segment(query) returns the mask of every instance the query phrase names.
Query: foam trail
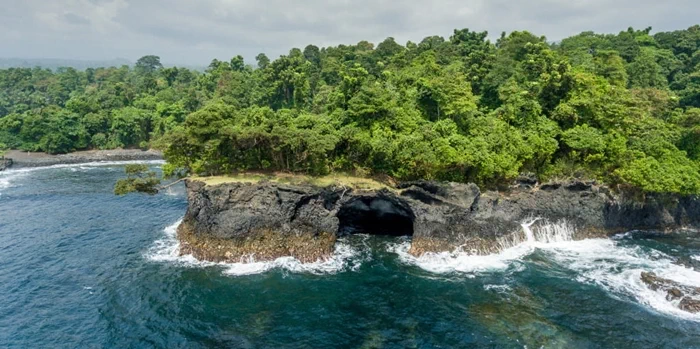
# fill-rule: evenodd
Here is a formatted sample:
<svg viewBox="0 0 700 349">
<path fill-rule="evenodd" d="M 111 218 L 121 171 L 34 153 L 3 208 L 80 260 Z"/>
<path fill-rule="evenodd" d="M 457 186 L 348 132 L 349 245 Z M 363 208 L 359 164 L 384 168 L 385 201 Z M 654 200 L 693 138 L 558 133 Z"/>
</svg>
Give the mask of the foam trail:
<svg viewBox="0 0 700 349">
<path fill-rule="evenodd" d="M 615 297 L 636 299 L 640 303 L 660 312 L 693 320 L 700 321 L 700 314 L 691 314 L 677 308 L 679 301 L 666 301 L 666 292 L 650 290 L 641 280 L 641 273 L 651 271 L 662 277 L 690 286 L 700 287 L 700 273 L 692 269 L 674 263 L 673 258 L 659 251 L 638 246 L 629 247 L 621 245 L 620 239 L 590 239 L 578 241 L 573 240 L 574 228 L 565 221 L 561 221 L 555 224 L 547 223 L 539 225 L 533 230 L 534 241 L 525 243 L 543 251 L 554 261 L 561 266 L 576 272 L 578 281 L 595 284 L 607 290 Z M 529 229 L 532 224 L 528 226 L 523 225 L 524 229 Z"/>
<path fill-rule="evenodd" d="M 574 228 L 565 221 L 561 221 L 554 224 L 548 223 L 533 226 L 534 222 L 522 225 L 526 235 L 531 236 L 524 244 L 542 250 L 554 261 L 562 267 L 574 271 L 578 281 L 597 285 L 608 291 L 614 297 L 625 299 L 632 299 L 659 312 L 700 322 L 700 314 L 691 314 L 677 308 L 679 301 L 666 301 L 666 292 L 650 290 L 641 280 L 641 273 L 651 271 L 662 277 L 690 286 L 700 287 L 700 274 L 692 269 L 673 263 L 673 258 L 658 251 L 646 249 L 639 246 L 629 247 L 621 245 L 620 239 L 590 239 L 578 241 L 573 241 Z"/>
<path fill-rule="evenodd" d="M 205 267 L 218 266 L 223 268 L 223 273 L 227 275 L 236 276 L 259 274 L 275 269 L 296 273 L 307 273 L 319 275 L 324 274 L 333 274 L 344 271 L 356 271 L 369 257 L 368 251 L 362 251 L 352 246 L 346 241 L 341 239 L 336 243 L 334 253 L 329 259 L 308 263 L 304 263 L 292 257 L 282 257 L 272 261 L 256 261 L 253 256 L 239 263 L 217 263 L 198 260 L 191 255 L 180 256 L 179 249 L 180 245 L 176 235 L 177 228 L 181 222 L 181 220 L 165 228 L 163 237 L 155 242 L 145 255 L 147 259 L 158 262 L 168 262 L 187 267 Z"/>
<path fill-rule="evenodd" d="M 172 262 L 183 263 L 196 262 L 196 260 L 188 260 L 187 256 L 179 256 L 179 243 L 176 237 L 177 227 L 181 224 L 182 220 L 180 220 L 164 229 L 164 236 L 160 239 L 156 240 L 153 245 L 149 250 L 146 255 L 147 258 L 153 261 L 162 262 Z"/>
<path fill-rule="evenodd" d="M 396 244 L 389 244 L 388 250 L 397 254 L 402 262 L 406 264 L 415 265 L 429 272 L 440 274 L 457 272 L 464 273 L 478 273 L 494 271 L 502 271 L 508 269 L 514 261 L 518 261 L 523 257 L 531 252 L 531 248 L 525 244 L 506 249 L 497 254 L 483 255 L 477 255 L 459 250 L 451 252 L 430 253 L 426 253 L 419 257 L 415 257 L 408 252 L 410 248 L 410 241 Z"/>
<path fill-rule="evenodd" d="M 429 253 L 416 257 L 408 253 L 410 246 L 409 242 L 391 245 L 389 249 L 399 255 L 400 260 L 407 264 L 415 265 L 427 271 L 440 274 L 456 272 L 465 273 L 478 273 L 505 270 L 512 266 L 514 262 L 520 262 L 522 258 L 534 251 L 535 248 L 543 247 L 553 242 L 570 241 L 573 237 L 574 228 L 564 220 L 553 224 L 548 222 L 534 226 L 541 219 L 535 218 L 522 224 L 524 234 L 513 234 L 497 241 L 502 247 L 501 252 L 487 255 L 479 255 L 459 249 L 451 252 Z"/>
<path fill-rule="evenodd" d="M 27 167 L 7 170 L 3 173 L 22 173 L 33 172 L 51 169 L 73 168 L 84 169 L 96 167 L 116 166 L 132 164 L 161 165 L 165 164 L 165 160 L 126 160 L 124 161 L 100 161 L 83 163 L 67 164 L 59 164 L 47 166 L 33 167 Z"/>
<path fill-rule="evenodd" d="M 0 189 L 2 189 L 9 188 L 11 185 L 11 180 L 16 178 L 17 176 L 18 175 L 13 176 L 7 175 L 5 175 L 0 177 Z"/>
<path fill-rule="evenodd" d="M 508 292 L 512 290 L 510 286 L 505 284 L 501 285 L 490 284 L 486 284 L 483 286 L 484 290 L 490 291 L 488 290 L 494 290 L 500 293 L 503 293 Z"/>
<path fill-rule="evenodd" d="M 593 239 L 584 241 L 554 243 L 545 251 L 549 257 L 563 267 L 572 270 L 578 274 L 577 280 L 581 282 L 595 284 L 610 292 L 614 297 L 625 299 L 634 299 L 640 303 L 660 312 L 700 322 L 700 314 L 693 314 L 677 309 L 678 301 L 666 301 L 666 292 L 650 290 L 641 280 L 640 276 L 642 272 L 653 272 L 662 277 L 690 286 L 700 287 L 700 273 L 688 268 L 673 263 L 672 259 L 660 252 L 653 250 L 649 251 L 638 246 L 632 247 L 620 246 L 619 242 L 607 239 Z"/>
<path fill-rule="evenodd" d="M 0 189 L 4 189 L 16 186 L 16 180 L 25 177 L 34 172 L 55 169 L 71 169 L 72 171 L 83 170 L 89 170 L 94 168 L 103 167 L 118 166 L 132 164 L 162 165 L 166 162 L 162 160 L 132 160 L 130 161 L 107 161 L 71 164 L 60 164 L 48 166 L 10 169 L 0 172 Z"/>
<path fill-rule="evenodd" d="M 224 273 L 228 275 L 237 276 L 262 273 L 274 269 L 280 269 L 296 273 L 307 273 L 319 275 L 324 274 L 334 274 L 342 271 L 349 270 L 356 271 L 362 263 L 355 258 L 360 256 L 360 252 L 344 242 L 340 241 L 335 245 L 335 250 L 331 258 L 310 263 L 303 263 L 295 258 L 291 257 L 282 257 L 270 262 L 256 262 L 253 257 L 247 261 L 240 263 L 222 263 L 225 267 Z"/>
<path fill-rule="evenodd" d="M 621 240 L 603 239 L 573 240 L 575 228 L 564 220 L 553 223 L 537 219 L 522 223 L 523 230 L 522 235 L 514 234 L 510 239 L 500 242 L 505 248 L 499 253 L 482 256 L 459 251 L 438 253 L 427 253 L 420 257 L 409 255 L 410 242 L 390 245 L 390 250 L 398 254 L 401 261 L 408 264 L 415 265 L 429 272 L 438 274 L 449 273 L 465 273 L 472 277 L 475 273 L 504 271 L 513 266 L 524 268 L 523 258 L 537 250 L 541 251 L 556 264 L 575 273 L 577 281 L 596 285 L 606 290 L 614 297 L 627 300 L 632 299 L 659 312 L 700 322 L 700 314 L 693 314 L 677 309 L 678 301 L 666 301 L 666 292 L 650 290 L 641 280 L 642 271 L 653 272 L 661 277 L 691 286 L 700 287 L 700 272 L 673 263 L 673 258 L 658 251 L 646 249 L 638 246 L 632 247 L 623 246 Z M 692 256 L 695 260 L 700 260 L 700 256 Z M 490 290 L 496 286 L 487 286 Z"/>
</svg>

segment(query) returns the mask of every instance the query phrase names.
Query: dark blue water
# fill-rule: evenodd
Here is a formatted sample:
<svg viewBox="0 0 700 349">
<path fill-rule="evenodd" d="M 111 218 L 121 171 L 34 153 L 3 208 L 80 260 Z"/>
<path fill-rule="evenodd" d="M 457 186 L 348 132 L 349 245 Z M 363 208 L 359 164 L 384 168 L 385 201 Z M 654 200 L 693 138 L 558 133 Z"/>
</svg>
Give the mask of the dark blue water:
<svg viewBox="0 0 700 349">
<path fill-rule="evenodd" d="M 686 232 L 663 238 L 525 244 L 494 256 L 439 255 L 416 260 L 405 254 L 409 241 L 360 236 L 342 241 L 333 261 L 306 265 L 291 260 L 245 265 L 211 265 L 176 256 L 176 242 L 172 237 L 173 226 L 183 215 L 187 204 L 181 188 L 154 196 L 114 197 L 111 192 L 114 181 L 123 174 L 120 166 L 83 166 L 0 173 L 0 347 L 9 348 L 524 348 L 700 348 L 700 317 L 681 313 L 660 294 L 648 290 L 638 280 L 640 271 L 648 270 L 687 284 L 700 285 L 700 237 Z"/>
</svg>

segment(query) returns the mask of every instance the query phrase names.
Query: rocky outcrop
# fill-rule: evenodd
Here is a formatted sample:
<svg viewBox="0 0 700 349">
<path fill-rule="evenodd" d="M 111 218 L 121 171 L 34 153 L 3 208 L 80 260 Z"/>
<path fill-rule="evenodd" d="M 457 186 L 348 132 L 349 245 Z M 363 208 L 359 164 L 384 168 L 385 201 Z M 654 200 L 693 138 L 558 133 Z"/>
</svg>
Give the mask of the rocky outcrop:
<svg viewBox="0 0 700 349">
<path fill-rule="evenodd" d="M 237 261 L 252 256 L 257 260 L 266 260 L 284 256 L 293 256 L 303 261 L 313 261 L 331 255 L 336 237 L 345 234 L 361 233 L 412 236 L 411 254 L 418 255 L 428 252 L 452 251 L 458 248 L 477 254 L 492 253 L 526 239 L 521 224 L 536 217 L 543 219 L 536 224 L 565 221 L 575 232 L 574 239 L 609 235 L 632 230 L 649 230 L 662 232 L 673 229 L 700 227 L 700 200 L 696 197 L 649 196 L 642 201 L 621 198 L 612 194 L 607 187 L 580 181 L 547 184 L 539 186 L 525 183 L 506 192 L 482 191 L 474 184 L 440 183 L 423 181 L 402 183 L 396 187 L 376 190 L 353 190 L 346 187 L 317 187 L 310 185 L 289 185 L 266 181 L 255 183 L 228 183 L 210 186 L 195 180 L 187 180 L 189 207 L 178 232 L 181 243 L 181 253 L 212 261 Z"/>
<path fill-rule="evenodd" d="M 237 183 L 208 186 L 202 182 L 188 180 L 186 183 L 189 206 L 183 221 L 178 229 L 178 237 L 181 242 L 181 254 L 191 254 L 200 259 L 215 261 L 238 261 L 250 257 L 260 260 L 269 260 L 284 256 L 293 256 L 303 261 L 314 261 L 332 253 L 338 229 L 338 219 L 333 210 L 340 199 L 340 193 L 332 190 L 309 187 L 296 187 L 266 183 L 251 184 Z"/>
<path fill-rule="evenodd" d="M 543 219 L 536 224 L 565 221 L 575 232 L 574 239 L 609 235 L 632 230 L 649 230 L 662 232 L 673 229 L 700 227 L 700 200 L 696 197 L 648 196 L 644 201 L 623 199 L 612 194 L 607 187 L 588 182 L 553 183 L 539 186 L 523 185 L 504 192 L 489 191 L 483 192 L 474 184 L 440 183 L 423 181 L 402 183 L 396 187 L 377 190 L 353 190 L 346 187 L 316 187 L 309 185 L 288 185 L 266 181 L 255 183 L 228 183 L 212 186 L 199 181 L 187 180 L 189 207 L 179 230 L 182 253 L 193 254 L 198 258 L 216 261 L 237 261 L 252 255 L 257 259 L 272 259 L 282 256 L 293 256 L 305 261 L 317 260 L 332 253 L 336 237 L 345 234 L 361 233 L 412 236 L 411 254 L 418 255 L 428 252 L 452 251 L 457 248 L 477 254 L 488 254 L 525 240 L 522 223 L 535 217 Z"/>
<path fill-rule="evenodd" d="M 3 171 L 9 168 L 13 165 L 13 159 L 9 158 L 0 158 L 0 171 Z"/>
<path fill-rule="evenodd" d="M 463 240 L 467 248 L 472 247 L 470 242 L 476 242 L 476 250 L 490 252 L 504 244 L 494 246 L 491 240 L 513 234 L 511 241 L 519 242 L 522 223 L 533 218 L 543 218 L 537 224 L 565 221 L 575 232 L 573 238 L 580 239 L 589 237 L 606 236 L 633 230 L 649 230 L 661 232 L 688 227 L 700 227 L 700 200 L 696 197 L 648 197 L 642 201 L 621 198 L 613 195 L 609 188 L 590 182 L 573 181 L 562 183 L 551 183 L 539 186 L 523 185 L 504 192 L 489 191 L 481 193 L 475 185 L 466 185 L 471 189 L 466 193 L 451 188 L 466 186 L 457 184 L 442 185 L 428 182 L 406 183 L 400 186 L 406 189 L 400 194 L 431 206 L 431 198 L 439 197 L 447 199 L 432 214 L 421 217 L 430 221 L 424 222 L 422 232 L 414 236 L 411 252 L 417 254 L 450 249 Z M 486 248 L 479 246 L 485 242 Z"/>
<path fill-rule="evenodd" d="M 641 272 L 641 279 L 651 290 L 658 291 L 666 291 L 666 299 L 669 301 L 674 301 L 681 300 L 678 303 L 678 308 L 691 313 L 696 313 L 700 312 L 700 288 L 681 284 L 672 280 L 662 278 L 651 272 Z"/>
</svg>

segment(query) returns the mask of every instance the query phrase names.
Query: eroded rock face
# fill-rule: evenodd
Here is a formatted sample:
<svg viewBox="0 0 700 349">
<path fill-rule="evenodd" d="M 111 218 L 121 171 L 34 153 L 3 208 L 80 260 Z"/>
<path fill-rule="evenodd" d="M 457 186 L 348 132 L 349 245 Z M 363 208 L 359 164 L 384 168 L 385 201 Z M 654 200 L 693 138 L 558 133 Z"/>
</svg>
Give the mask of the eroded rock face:
<svg viewBox="0 0 700 349">
<path fill-rule="evenodd" d="M 419 201 L 424 205 L 415 205 L 416 223 L 411 252 L 417 255 L 427 252 L 436 252 L 450 250 L 460 245 L 466 251 L 472 250 L 483 253 L 496 252 L 503 244 L 493 242 L 512 235 L 515 241 L 522 240 L 522 223 L 533 218 L 543 218 L 539 223 L 565 221 L 575 229 L 574 239 L 606 236 L 633 230 L 652 230 L 662 232 L 683 227 L 700 227 L 700 200 L 696 197 L 647 197 L 644 202 L 615 198 L 607 187 L 588 182 L 575 181 L 564 183 L 554 183 L 533 187 L 529 184 L 517 187 L 507 192 L 482 191 L 474 184 L 439 184 L 431 182 L 402 183 L 401 197 Z"/>
<path fill-rule="evenodd" d="M 340 197 L 340 193 L 331 190 L 308 187 L 293 187 L 268 183 L 251 184 L 233 183 L 214 186 L 209 186 L 197 181 L 186 181 L 189 208 L 178 230 L 182 254 L 191 254 L 200 259 L 219 262 L 237 262 L 253 256 L 256 260 L 270 260 L 285 256 L 293 256 L 305 262 L 312 261 L 328 256 L 332 253 L 338 227 L 338 219 L 332 211 Z"/>
<path fill-rule="evenodd" d="M 565 220 L 577 230 L 574 238 L 602 236 L 633 230 L 664 230 L 700 226 L 700 202 L 697 197 L 648 198 L 642 203 L 614 197 L 608 188 L 585 182 L 560 183 L 537 186 L 530 184 L 514 188 L 508 192 L 482 191 L 474 184 L 442 183 L 421 181 L 403 183 L 396 188 L 371 191 L 350 190 L 344 187 L 316 187 L 263 182 L 253 184 L 233 183 L 209 186 L 197 181 L 186 181 L 189 206 L 179 232 L 183 253 L 191 253 L 202 259 L 220 261 L 237 261 L 254 254 L 256 259 L 262 260 L 291 255 L 305 261 L 311 261 L 331 255 L 336 236 L 358 232 L 394 235 L 413 235 L 411 253 L 418 255 L 428 252 L 452 251 L 457 248 L 479 254 L 497 252 L 505 246 L 503 240 L 521 242 L 524 238 L 521 223 L 536 216 L 553 222 Z"/>
</svg>

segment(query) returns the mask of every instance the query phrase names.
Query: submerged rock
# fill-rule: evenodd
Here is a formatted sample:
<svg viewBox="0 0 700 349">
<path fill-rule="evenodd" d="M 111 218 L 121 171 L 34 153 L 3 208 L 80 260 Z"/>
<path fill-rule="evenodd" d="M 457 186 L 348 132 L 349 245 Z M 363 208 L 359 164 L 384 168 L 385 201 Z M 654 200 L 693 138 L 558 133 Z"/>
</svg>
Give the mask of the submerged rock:
<svg viewBox="0 0 700 349">
<path fill-rule="evenodd" d="M 306 184 L 291 185 L 268 181 L 253 183 L 234 182 L 212 185 L 190 179 L 186 183 L 189 206 L 178 232 L 182 244 L 181 253 L 192 254 L 198 258 L 215 261 L 239 261 L 251 256 L 258 260 L 267 260 L 290 255 L 304 261 L 313 261 L 330 256 L 337 236 L 358 233 L 412 236 L 411 253 L 415 255 L 459 249 L 477 254 L 493 253 L 528 239 L 538 239 L 537 234 L 527 237 L 522 228 L 523 222 L 540 217 L 533 229 L 544 228 L 547 222 L 565 222 L 573 235 L 566 238 L 601 237 L 632 230 L 649 230 L 664 231 L 685 227 L 700 227 L 700 200 L 696 197 L 648 197 L 642 202 L 613 196 L 607 187 L 579 181 L 539 185 L 529 182 L 504 192 L 490 191 L 483 192 L 475 184 L 443 183 L 425 181 L 407 182 L 394 187 L 366 190 L 354 189 L 339 185 L 323 187 Z"/>
<path fill-rule="evenodd" d="M 515 339 L 527 348 L 567 348 L 578 347 L 577 342 L 579 338 L 573 333 L 564 328 L 559 326 L 542 314 L 542 311 L 545 307 L 543 300 L 535 295 L 528 289 L 522 286 L 518 286 L 496 301 L 490 301 L 472 304 L 469 308 L 469 312 L 473 319 L 479 323 L 495 336 Z"/>
<path fill-rule="evenodd" d="M 684 297 L 679 304 L 679 308 L 682 310 L 692 313 L 699 313 L 700 311 L 700 300 L 698 300 L 688 297 Z"/>
<path fill-rule="evenodd" d="M 677 288 L 673 287 L 675 288 L 672 288 L 667 291 L 667 295 L 666 299 L 670 301 L 676 300 L 681 298 L 683 297 L 683 293 Z"/>
<path fill-rule="evenodd" d="M 666 299 L 669 301 L 681 300 L 678 306 L 679 309 L 693 313 L 700 312 L 700 300 L 693 298 L 700 296 L 700 287 L 689 286 L 667 279 L 659 277 L 654 272 L 641 272 L 641 279 L 651 290 L 658 291 L 667 291 Z"/>
</svg>

